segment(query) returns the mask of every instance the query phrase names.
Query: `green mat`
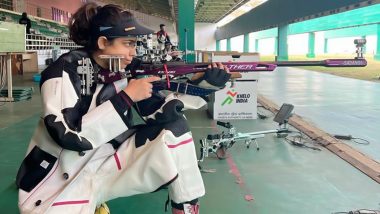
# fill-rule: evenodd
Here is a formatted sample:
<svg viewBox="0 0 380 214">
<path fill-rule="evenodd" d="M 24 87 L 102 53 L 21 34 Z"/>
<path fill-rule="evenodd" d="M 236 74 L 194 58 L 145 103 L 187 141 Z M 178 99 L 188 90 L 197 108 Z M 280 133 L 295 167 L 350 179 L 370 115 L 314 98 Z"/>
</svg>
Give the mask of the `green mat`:
<svg viewBox="0 0 380 214">
<path fill-rule="evenodd" d="M 32 97 L 33 91 L 34 93 L 34 88 L 32 87 L 14 87 L 12 91 L 12 96 L 14 99 L 14 101 L 18 101 L 31 99 Z M 7 96 L 8 96 L 8 90 L 6 89 L 0 91 L 0 96 L 4 97 Z"/>
</svg>

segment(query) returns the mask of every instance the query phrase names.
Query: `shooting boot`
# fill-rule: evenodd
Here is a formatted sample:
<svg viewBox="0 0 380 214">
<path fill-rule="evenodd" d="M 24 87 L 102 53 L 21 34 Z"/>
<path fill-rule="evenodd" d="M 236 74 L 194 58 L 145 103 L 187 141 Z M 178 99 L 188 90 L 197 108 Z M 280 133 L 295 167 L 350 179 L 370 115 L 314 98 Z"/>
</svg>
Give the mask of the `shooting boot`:
<svg viewBox="0 0 380 214">
<path fill-rule="evenodd" d="M 199 214 L 199 204 L 191 205 L 193 204 L 183 204 L 183 209 L 178 209 L 173 207 L 172 210 L 172 214 Z"/>
<path fill-rule="evenodd" d="M 107 203 L 102 203 L 101 205 L 97 207 L 94 214 L 110 214 L 110 211 L 107 205 L 105 204 Z"/>
</svg>

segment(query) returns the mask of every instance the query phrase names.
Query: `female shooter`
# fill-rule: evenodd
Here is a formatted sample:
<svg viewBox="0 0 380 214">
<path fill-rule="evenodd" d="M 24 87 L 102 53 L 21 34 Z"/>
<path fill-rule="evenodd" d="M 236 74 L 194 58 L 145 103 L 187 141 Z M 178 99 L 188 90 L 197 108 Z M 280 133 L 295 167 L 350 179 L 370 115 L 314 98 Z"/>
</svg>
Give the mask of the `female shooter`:
<svg viewBox="0 0 380 214">
<path fill-rule="evenodd" d="M 25 158 L 19 170 L 16 181 L 19 191 L 19 208 L 21 213 L 83 214 L 92 214 L 100 204 L 111 199 L 155 191 L 168 185 L 173 214 L 199 213 L 198 198 L 205 194 L 204 185 L 198 167 L 192 136 L 182 112 L 183 108 L 198 108 L 201 104 L 200 98 L 188 95 L 177 96 L 173 94 L 163 97 L 153 91 L 152 83 L 161 79 L 156 77 L 128 80 L 110 71 L 108 61 L 103 55 L 119 56 L 121 68 L 130 64 L 136 53 L 136 36 L 152 33 L 153 31 L 139 24 L 131 14 L 114 5 L 98 6 L 92 2 L 83 6 L 74 14 L 69 26 L 71 40 L 85 47 L 63 55 L 43 72 L 40 84 L 43 107 L 42 117 L 32 138 Z M 213 64 L 204 74 L 194 76 L 194 82 L 219 88 L 223 87 L 230 77 L 221 64 Z M 96 75 L 91 80 L 86 82 L 83 76 L 89 67 Z"/>
</svg>

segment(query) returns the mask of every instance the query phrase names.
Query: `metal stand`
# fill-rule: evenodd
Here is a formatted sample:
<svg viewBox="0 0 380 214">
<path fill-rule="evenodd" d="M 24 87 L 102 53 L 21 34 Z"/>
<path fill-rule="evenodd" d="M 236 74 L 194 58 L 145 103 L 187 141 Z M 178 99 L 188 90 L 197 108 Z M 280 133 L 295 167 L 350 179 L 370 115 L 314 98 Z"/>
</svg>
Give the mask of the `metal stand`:
<svg viewBox="0 0 380 214">
<path fill-rule="evenodd" d="M 81 76 L 81 94 L 84 95 L 91 95 L 91 87 L 96 83 L 98 78 L 102 78 L 103 77 L 98 77 L 98 75 L 95 71 L 90 58 L 82 58 L 84 59 L 78 61 L 79 65 L 77 69 L 77 73 Z M 109 61 L 109 69 L 111 73 L 115 73 L 119 72 L 120 73 L 122 78 L 126 78 L 129 74 L 127 74 L 125 70 L 121 68 L 121 61 L 124 57 L 125 56 L 117 55 L 100 55 L 99 57 L 103 59 L 108 59 Z"/>
<path fill-rule="evenodd" d="M 96 77 L 95 76 L 95 72 L 90 58 L 82 58 L 78 63 L 80 66 L 77 67 L 77 72 L 81 77 L 81 94 L 84 95 L 91 95 L 91 88 L 93 85 Z"/>
<path fill-rule="evenodd" d="M 264 138 L 265 134 L 276 133 L 278 137 L 286 137 L 288 132 L 288 120 L 291 116 L 294 106 L 291 104 L 284 103 L 280 108 L 273 120 L 279 124 L 279 128 L 274 130 L 267 130 L 255 132 L 243 133 L 237 133 L 235 128 L 229 122 L 225 122 L 217 121 L 217 125 L 221 126 L 228 129 L 228 134 L 221 132 L 220 134 L 208 135 L 207 138 L 200 140 L 201 146 L 201 153 L 199 161 L 202 162 L 206 156 L 207 158 L 210 153 L 215 153 L 219 159 L 224 159 L 226 154 L 226 150 L 230 148 L 238 141 L 244 141 L 248 150 L 253 141 L 256 145 L 256 149 L 259 150 L 260 149 L 256 139 L 260 138 Z"/>
<path fill-rule="evenodd" d="M 357 57 L 356 55 L 355 59 L 362 59 L 364 58 L 363 54 L 364 52 L 364 50 L 363 50 L 366 43 L 366 39 L 355 39 L 354 42 L 355 46 L 356 44 L 357 51 L 356 49 Z"/>
<path fill-rule="evenodd" d="M 130 72 L 129 74 L 126 70 L 125 72 L 125 68 L 121 68 L 121 59 L 122 59 L 125 57 L 121 55 L 100 55 L 99 57 L 103 59 L 109 59 L 109 70 L 113 73 L 120 73 L 122 78 L 130 77 Z"/>
<path fill-rule="evenodd" d="M 109 70 L 112 72 L 118 72 L 122 71 L 121 64 L 120 60 L 124 58 L 124 56 L 120 55 L 100 55 L 99 58 L 104 59 L 108 59 L 109 61 Z"/>
<path fill-rule="evenodd" d="M 185 33 L 185 60 L 183 61 L 187 62 L 188 61 L 187 56 L 188 52 L 187 41 L 188 43 L 187 33 L 187 29 L 186 28 L 184 29 Z"/>
<path fill-rule="evenodd" d="M 8 93 L 7 97 L 0 97 L 0 101 L 3 102 L 13 102 L 14 100 L 12 93 L 13 89 L 12 74 L 11 55 L 11 53 L 0 53 L 1 60 L 1 64 L 3 64 L 3 61 L 5 58 L 6 62 L 5 71 L 3 70 L 1 71 L 4 72 L 6 72 L 7 78 L 7 87 Z M 1 66 L 0 70 L 1 69 L 4 69 L 2 65 Z"/>
<path fill-rule="evenodd" d="M 227 123 L 223 122 L 217 121 L 217 125 L 221 126 L 228 129 L 228 133 L 223 132 L 216 134 L 210 134 L 205 138 L 200 140 L 201 148 L 199 162 L 203 162 L 204 158 L 209 156 L 209 153 L 214 153 L 220 159 L 226 158 L 226 153 L 227 149 L 231 148 L 237 141 L 242 141 L 246 144 L 247 149 L 250 148 L 251 143 L 255 143 L 256 147 L 256 150 L 260 150 L 257 139 L 265 137 L 265 134 L 277 133 L 277 137 L 284 137 L 288 132 L 288 128 L 287 121 L 280 125 L 279 124 L 279 129 L 269 130 L 260 131 L 256 132 L 243 133 L 237 132 L 234 126 L 228 122 Z"/>
</svg>

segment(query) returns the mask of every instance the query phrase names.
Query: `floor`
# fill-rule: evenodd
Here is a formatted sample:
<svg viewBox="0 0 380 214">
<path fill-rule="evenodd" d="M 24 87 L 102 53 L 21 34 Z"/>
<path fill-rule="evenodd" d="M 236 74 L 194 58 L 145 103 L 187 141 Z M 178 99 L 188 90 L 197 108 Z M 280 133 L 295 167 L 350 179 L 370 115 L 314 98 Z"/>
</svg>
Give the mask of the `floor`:
<svg viewBox="0 0 380 214">
<path fill-rule="evenodd" d="M 203 173 L 207 194 L 201 200 L 201 213 L 213 214 L 250 213 L 266 214 L 272 213 L 319 214 L 353 210 L 362 208 L 380 209 L 380 185 L 369 178 L 355 168 L 325 149 L 317 146 L 321 151 L 295 147 L 282 139 L 270 134 L 259 140 L 260 151 L 252 147 L 248 149 L 242 144 L 236 144 L 231 148 L 227 159 L 219 160 L 212 155 L 200 164 L 204 170 L 213 169 L 215 173 Z M 367 121 L 377 116 L 370 114 L 377 109 L 370 97 L 377 88 L 366 83 L 356 83 L 349 79 L 326 76 L 298 70 L 277 69 L 274 73 L 261 75 L 259 84 L 260 92 L 277 103 L 288 102 L 295 104 L 296 112 L 314 122 L 321 128 L 343 134 L 347 132 L 355 136 L 368 137 L 366 133 L 378 127 L 366 125 Z M 41 112 L 38 85 L 25 77 L 15 82 L 28 86 L 34 86 L 36 90 L 31 100 L 5 104 L 0 107 L 0 179 L 0 205 L 3 213 L 17 213 L 17 191 L 14 184 L 15 175 Z M 163 190 L 158 192 L 113 200 L 108 203 L 112 214 L 137 213 L 165 213 L 164 206 L 167 196 L 167 191 Z M 194 141 L 198 147 L 199 139 L 217 131 L 214 121 L 208 119 L 205 110 L 187 112 L 189 123 L 192 128 Z M 277 127 L 271 117 L 264 120 L 231 121 L 240 132 L 272 129 Z M 351 89 L 353 95 L 346 97 L 340 94 L 343 88 Z M 341 116 L 344 122 L 335 122 L 340 114 L 352 114 L 357 116 Z M 371 146 L 357 147 L 372 151 L 370 147 L 375 146 L 376 141 L 371 139 Z M 354 123 L 361 124 L 356 127 L 344 129 Z M 333 104 L 334 95 L 341 103 Z M 363 117 L 361 121 L 359 112 L 363 112 Z M 322 114 L 317 111 L 327 111 L 329 112 Z M 335 84 L 328 79 L 335 79 Z M 377 135 L 371 135 L 375 140 Z M 354 111 L 355 107 L 361 111 Z M 337 112 L 333 113 L 334 108 Z"/>
<path fill-rule="evenodd" d="M 289 102 L 295 106 L 295 112 L 299 115 L 310 121 L 330 134 L 335 134 L 352 135 L 353 137 L 362 138 L 369 141 L 371 145 L 363 145 L 357 144 L 352 141 L 347 143 L 371 157 L 380 163 L 380 84 L 375 82 L 347 78 L 295 68 L 281 67 L 270 73 L 261 73 L 258 87 L 259 93 L 278 104 Z"/>
</svg>

